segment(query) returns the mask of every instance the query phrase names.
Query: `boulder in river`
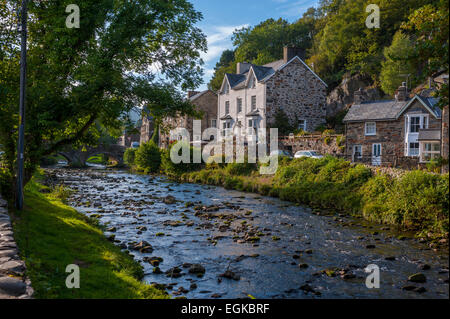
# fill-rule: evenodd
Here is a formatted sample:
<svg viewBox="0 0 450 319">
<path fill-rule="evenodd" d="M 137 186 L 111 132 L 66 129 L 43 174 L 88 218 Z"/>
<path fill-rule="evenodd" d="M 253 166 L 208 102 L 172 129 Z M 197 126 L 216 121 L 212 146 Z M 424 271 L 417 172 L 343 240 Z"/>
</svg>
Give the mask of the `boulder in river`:
<svg viewBox="0 0 450 319">
<path fill-rule="evenodd" d="M 205 269 L 202 265 L 198 264 L 192 264 L 189 269 L 189 273 L 194 274 L 204 274 L 206 270 Z"/>
<path fill-rule="evenodd" d="M 426 281 L 426 277 L 425 275 L 421 273 L 416 273 L 418 274 L 414 274 L 408 277 L 408 281 L 409 281 L 416 283 L 425 283 Z"/>
</svg>

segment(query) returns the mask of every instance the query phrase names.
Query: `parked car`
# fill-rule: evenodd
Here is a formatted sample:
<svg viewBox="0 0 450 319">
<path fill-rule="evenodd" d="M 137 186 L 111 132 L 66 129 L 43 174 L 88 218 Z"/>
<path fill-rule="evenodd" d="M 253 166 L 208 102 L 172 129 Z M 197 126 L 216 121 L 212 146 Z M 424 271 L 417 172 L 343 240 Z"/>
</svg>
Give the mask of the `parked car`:
<svg viewBox="0 0 450 319">
<path fill-rule="evenodd" d="M 135 149 L 139 148 L 140 144 L 139 142 L 132 142 L 131 144 L 131 148 Z"/>
<path fill-rule="evenodd" d="M 319 152 L 311 150 L 307 150 L 309 151 L 299 151 L 295 153 L 294 157 L 297 158 L 307 157 L 310 158 L 314 158 L 318 159 L 323 158 L 323 154 L 322 156 Z"/>
<path fill-rule="evenodd" d="M 292 154 L 289 151 L 285 150 L 275 150 L 277 151 L 272 151 L 270 154 L 271 157 L 274 156 L 284 157 L 293 158 Z"/>
</svg>

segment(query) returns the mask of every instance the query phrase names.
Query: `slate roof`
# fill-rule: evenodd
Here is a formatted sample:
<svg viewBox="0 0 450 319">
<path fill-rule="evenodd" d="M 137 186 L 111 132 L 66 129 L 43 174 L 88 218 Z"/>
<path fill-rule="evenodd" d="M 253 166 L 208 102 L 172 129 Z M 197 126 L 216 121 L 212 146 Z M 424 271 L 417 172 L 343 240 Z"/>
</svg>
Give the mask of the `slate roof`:
<svg viewBox="0 0 450 319">
<path fill-rule="evenodd" d="M 233 120 L 233 119 L 228 113 L 227 115 L 219 119 L 222 120 Z"/>
<path fill-rule="evenodd" d="M 190 101 L 193 101 L 197 99 L 205 94 L 211 90 L 206 90 L 201 92 L 200 92 L 194 95 L 189 98 Z M 211 92 L 215 94 L 215 93 L 211 91 Z"/>
<path fill-rule="evenodd" d="M 431 110 L 436 118 L 441 118 L 441 109 L 436 105 L 439 99 L 420 96 L 416 95 L 415 97 L 406 101 L 388 100 L 364 102 L 360 104 L 354 104 L 350 109 L 343 121 L 346 122 L 377 121 L 381 121 L 396 120 L 415 98 L 416 98 Z"/>
<path fill-rule="evenodd" d="M 435 140 L 440 141 L 441 139 L 441 131 L 439 130 L 420 130 L 419 133 L 418 140 L 421 141 L 433 141 Z"/>
<path fill-rule="evenodd" d="M 263 82 L 267 80 L 279 70 L 297 58 L 326 86 L 326 83 L 316 74 L 300 59 L 300 58 L 296 57 L 287 63 L 282 59 L 260 66 L 252 64 L 251 63 L 251 67 L 252 68 L 258 82 Z M 225 76 L 230 84 L 230 88 L 235 90 L 245 88 L 245 84 L 249 74 L 250 70 L 242 74 L 226 73 Z"/>
</svg>

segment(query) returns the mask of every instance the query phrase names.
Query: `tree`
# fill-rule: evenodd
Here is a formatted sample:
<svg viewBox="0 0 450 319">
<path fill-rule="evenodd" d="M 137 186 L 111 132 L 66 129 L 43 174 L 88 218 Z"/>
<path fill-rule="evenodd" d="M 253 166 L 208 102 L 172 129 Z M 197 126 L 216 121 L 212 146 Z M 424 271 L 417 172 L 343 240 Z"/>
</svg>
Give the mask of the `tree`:
<svg viewBox="0 0 450 319">
<path fill-rule="evenodd" d="M 442 0 L 436 5 L 426 5 L 411 14 L 407 22 L 403 24 L 403 29 L 414 36 L 414 41 L 413 45 L 414 51 L 408 60 L 413 62 L 417 66 L 423 67 L 422 80 L 438 72 L 449 72 L 449 4 L 448 0 Z M 442 107 L 448 104 L 448 84 L 443 86 L 439 89 L 438 94 L 441 98 L 440 105 Z"/>
<path fill-rule="evenodd" d="M 384 53 L 385 61 L 382 62 L 382 69 L 380 75 L 380 79 L 381 87 L 385 93 L 393 95 L 402 82 L 406 81 L 409 74 L 413 82 L 412 87 L 415 83 L 414 78 L 416 74 L 416 68 L 411 62 L 407 60 L 411 55 L 413 51 L 413 44 L 409 36 L 399 31 L 394 36 L 391 46 L 384 49 Z"/>
<path fill-rule="evenodd" d="M 112 128 L 121 128 L 120 115 L 139 105 L 145 105 L 160 117 L 167 113 L 182 112 L 192 112 L 192 106 L 172 87 L 194 88 L 201 83 L 201 65 L 200 52 L 206 50 L 206 40 L 204 35 L 195 25 L 202 17 L 187 0 L 154 1 L 150 0 L 135 1 L 117 0 L 86 0 L 79 3 L 81 15 L 81 29 L 66 29 L 64 10 L 71 0 L 30 1 L 27 106 L 25 165 L 26 180 L 30 179 L 40 158 L 67 146 L 89 143 L 89 133 L 95 123 Z M 18 63 L 17 33 L 14 29 L 17 20 L 0 18 L 0 84 L 0 143 L 4 146 L 6 154 L 6 166 L 13 171 L 15 159 L 18 117 L 17 113 Z M 0 0 L 2 5 L 0 14 L 9 17 L 16 17 L 12 3 L 17 6 L 17 1 Z M 161 83 L 157 73 L 165 77 L 168 83 Z"/>
</svg>

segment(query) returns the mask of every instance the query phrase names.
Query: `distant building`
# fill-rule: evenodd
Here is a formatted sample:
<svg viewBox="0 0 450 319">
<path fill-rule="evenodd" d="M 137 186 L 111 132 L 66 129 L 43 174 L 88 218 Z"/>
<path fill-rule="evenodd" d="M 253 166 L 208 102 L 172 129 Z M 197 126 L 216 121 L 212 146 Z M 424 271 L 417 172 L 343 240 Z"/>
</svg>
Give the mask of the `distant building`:
<svg viewBox="0 0 450 319">
<path fill-rule="evenodd" d="M 206 90 L 201 92 L 193 91 L 189 91 L 187 97 L 191 103 L 195 105 L 197 111 L 201 111 L 203 115 L 201 119 L 201 128 L 202 132 L 208 128 L 217 128 L 217 94 L 210 90 Z M 190 141 L 201 141 L 199 140 L 209 141 L 211 137 L 203 139 L 202 136 L 194 136 L 193 127 L 193 122 L 194 118 L 187 116 L 181 116 L 177 117 L 169 117 L 163 120 L 163 126 L 166 130 L 166 132 L 160 131 L 160 146 L 166 149 L 171 141 L 177 138 L 170 135 L 169 130 L 174 130 L 178 128 L 185 128 L 189 133 Z"/>
<path fill-rule="evenodd" d="M 220 126 L 222 140 L 225 136 L 237 135 L 246 136 L 258 134 L 258 130 L 273 127 L 277 113 L 281 111 L 285 113 L 291 126 L 306 131 L 313 131 L 319 126 L 326 122 L 326 107 L 327 85 L 303 60 L 304 56 L 304 50 L 292 47 L 284 47 L 284 59 L 261 66 L 248 63 L 238 63 L 236 74 L 226 74 L 219 92 L 218 103 L 218 122 Z"/>
<path fill-rule="evenodd" d="M 154 122 L 153 117 L 147 114 L 144 109 L 142 117 L 142 122 L 140 134 L 140 144 L 142 144 L 146 143 L 152 138 L 154 131 Z"/>
</svg>

